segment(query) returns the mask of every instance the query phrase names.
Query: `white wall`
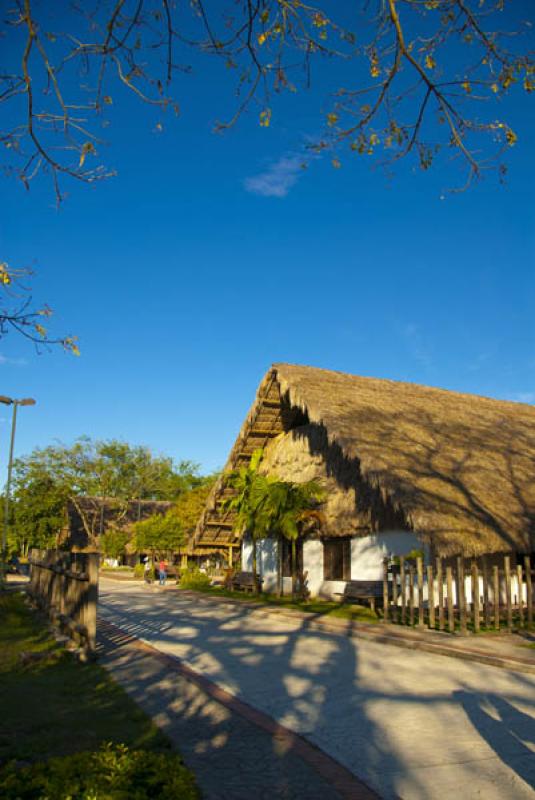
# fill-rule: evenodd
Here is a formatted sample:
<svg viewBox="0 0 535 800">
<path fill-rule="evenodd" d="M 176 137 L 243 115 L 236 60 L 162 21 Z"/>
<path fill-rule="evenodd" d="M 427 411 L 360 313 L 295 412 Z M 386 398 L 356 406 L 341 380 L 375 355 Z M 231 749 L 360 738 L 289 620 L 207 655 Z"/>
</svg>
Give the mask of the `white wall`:
<svg viewBox="0 0 535 800">
<path fill-rule="evenodd" d="M 262 589 L 269 592 L 277 590 L 278 560 L 278 542 L 274 539 L 266 539 L 257 541 L 257 568 L 258 572 L 263 579 Z M 242 543 L 242 570 L 252 572 L 252 543 L 251 538 L 245 537 Z"/>
<path fill-rule="evenodd" d="M 252 572 L 252 542 L 248 537 L 244 537 L 242 541 L 241 552 L 242 571 Z"/>
<path fill-rule="evenodd" d="M 305 540 L 303 544 L 303 570 L 307 575 L 307 588 L 311 596 L 317 596 L 328 597 L 334 599 L 341 599 L 336 593 L 343 593 L 345 584 L 345 581 L 325 581 L 323 575 L 323 545 L 322 541 L 316 539 Z"/>
<path fill-rule="evenodd" d="M 415 549 L 422 549 L 422 544 L 414 534 L 406 531 L 394 531 L 362 537 L 356 537 L 351 539 L 351 578 L 358 580 L 381 580 L 383 576 L 383 559 L 387 556 L 406 554 Z M 306 574 L 307 586 L 310 596 L 321 596 L 339 600 L 344 590 L 345 581 L 325 581 L 323 575 L 323 542 L 317 539 L 310 539 L 303 542 L 303 570 Z M 277 591 L 277 574 L 278 542 L 273 539 L 265 539 L 257 542 L 257 562 L 259 574 L 264 578 L 263 589 L 267 591 Z M 242 543 L 242 570 L 252 572 L 252 542 L 247 536 Z M 291 580 L 287 577 L 283 581 L 284 593 L 291 591 Z"/>
<path fill-rule="evenodd" d="M 383 532 L 363 537 L 356 537 L 351 540 L 351 578 L 357 580 L 381 580 L 383 576 L 383 558 L 393 556 L 404 555 L 416 549 L 424 549 L 422 543 L 413 533 L 405 531 L 393 531 L 391 532 Z"/>
</svg>

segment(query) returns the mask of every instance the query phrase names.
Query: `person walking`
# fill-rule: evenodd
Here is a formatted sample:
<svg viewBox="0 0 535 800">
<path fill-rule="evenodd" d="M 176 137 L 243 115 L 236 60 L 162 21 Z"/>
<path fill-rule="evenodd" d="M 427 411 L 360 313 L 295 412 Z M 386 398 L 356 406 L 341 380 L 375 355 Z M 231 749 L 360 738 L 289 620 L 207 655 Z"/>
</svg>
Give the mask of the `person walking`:
<svg viewBox="0 0 535 800">
<path fill-rule="evenodd" d="M 166 581 L 166 563 L 163 558 L 162 560 L 161 558 L 159 565 L 159 583 L 161 586 L 165 585 Z"/>
<path fill-rule="evenodd" d="M 152 571 L 152 564 L 148 557 L 145 558 L 144 567 L 144 576 L 145 582 L 149 584 L 151 583 Z"/>
</svg>

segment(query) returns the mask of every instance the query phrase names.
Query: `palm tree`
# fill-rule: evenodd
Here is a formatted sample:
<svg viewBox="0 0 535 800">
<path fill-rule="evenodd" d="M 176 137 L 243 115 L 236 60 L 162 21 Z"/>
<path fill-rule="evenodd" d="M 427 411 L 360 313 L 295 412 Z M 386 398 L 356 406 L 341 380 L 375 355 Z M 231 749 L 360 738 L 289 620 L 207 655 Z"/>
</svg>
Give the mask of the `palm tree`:
<svg viewBox="0 0 535 800">
<path fill-rule="evenodd" d="M 225 484 L 235 491 L 235 495 L 223 503 L 223 510 L 234 510 L 236 514 L 234 529 L 239 534 L 249 533 L 252 540 L 252 563 L 254 586 L 257 594 L 259 591 L 257 572 L 257 540 L 266 537 L 269 533 L 269 517 L 267 513 L 269 502 L 269 480 L 266 476 L 259 474 L 258 468 L 264 452 L 260 449 L 255 451 L 248 466 L 232 471 L 225 479 Z"/>
<path fill-rule="evenodd" d="M 283 538 L 291 542 L 291 559 L 292 597 L 296 596 L 297 568 L 297 540 L 304 532 L 320 525 L 324 517 L 317 507 L 325 494 L 319 485 L 313 481 L 298 483 L 274 479 L 269 486 L 270 500 L 269 504 L 270 518 L 270 532 L 278 534 L 279 542 L 279 565 L 281 564 Z M 279 593 L 282 594 L 282 581 L 281 570 L 279 566 Z"/>
<path fill-rule="evenodd" d="M 256 450 L 249 465 L 229 473 L 225 483 L 234 490 L 235 496 L 224 502 L 224 508 L 236 511 L 235 531 L 241 534 L 248 532 L 252 540 L 252 555 L 255 589 L 258 594 L 257 567 L 257 540 L 272 535 L 277 535 L 279 540 L 279 565 L 281 558 L 281 549 L 282 537 L 291 542 L 292 552 L 292 596 L 296 591 L 297 566 L 296 561 L 296 547 L 297 539 L 305 529 L 317 524 L 321 519 L 321 513 L 316 508 L 324 494 L 317 483 L 310 481 L 306 483 L 297 483 L 280 480 L 274 476 L 262 476 L 258 471 L 263 454 L 263 450 Z M 279 567 L 279 591 L 281 590 L 280 567 Z"/>
</svg>

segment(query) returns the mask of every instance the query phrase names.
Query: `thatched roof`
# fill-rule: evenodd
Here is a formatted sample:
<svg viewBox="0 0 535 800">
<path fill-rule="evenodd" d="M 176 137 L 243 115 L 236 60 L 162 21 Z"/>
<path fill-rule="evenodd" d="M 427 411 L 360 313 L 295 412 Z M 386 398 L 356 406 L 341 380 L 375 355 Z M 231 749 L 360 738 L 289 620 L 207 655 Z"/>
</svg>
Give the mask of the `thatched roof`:
<svg viewBox="0 0 535 800">
<path fill-rule="evenodd" d="M 378 530 L 411 529 L 433 543 L 440 554 L 516 551 L 529 552 L 535 548 L 535 407 L 394 381 L 362 377 L 303 366 L 276 364 L 265 376 L 227 462 L 225 472 L 247 462 L 256 447 L 265 447 L 264 469 L 285 479 L 304 481 L 314 477 L 324 483 L 327 491 L 325 535 L 363 534 Z M 231 518 L 222 516 L 219 506 L 224 485 L 220 482 L 213 492 L 194 536 L 197 543 L 236 541 Z"/>
<path fill-rule="evenodd" d="M 128 501 L 111 497 L 89 496 L 77 496 L 70 499 L 67 504 L 66 512 L 67 524 L 62 536 L 62 547 L 83 549 L 94 544 L 100 534 L 110 529 L 116 529 L 129 532 L 133 524 L 156 514 L 165 514 L 174 504 L 169 501 L 159 501 L 148 499 L 133 499 Z"/>
</svg>

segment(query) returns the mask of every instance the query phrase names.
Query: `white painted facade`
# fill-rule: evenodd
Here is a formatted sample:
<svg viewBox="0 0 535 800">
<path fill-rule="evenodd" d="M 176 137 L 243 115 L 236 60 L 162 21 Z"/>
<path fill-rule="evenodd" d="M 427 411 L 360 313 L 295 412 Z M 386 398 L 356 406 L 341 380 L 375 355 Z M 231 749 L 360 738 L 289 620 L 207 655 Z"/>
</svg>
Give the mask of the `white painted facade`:
<svg viewBox="0 0 535 800">
<path fill-rule="evenodd" d="M 277 587 L 278 563 L 278 544 L 276 540 L 270 538 L 257 541 L 257 569 L 259 574 L 263 579 L 262 590 L 270 592 L 276 591 Z M 253 567 L 252 562 L 252 542 L 250 538 L 245 537 L 242 542 L 242 570 L 252 572 Z"/>
<path fill-rule="evenodd" d="M 422 549 L 422 544 L 414 533 L 404 531 L 393 531 L 351 538 L 351 579 L 381 580 L 383 575 L 383 559 L 388 556 L 404 555 L 415 549 Z M 311 596 L 320 596 L 338 599 L 340 594 L 344 592 L 345 581 L 324 581 L 323 550 L 323 542 L 317 539 L 308 539 L 303 542 L 303 570 L 306 575 L 307 587 Z M 263 589 L 268 592 L 277 590 L 278 542 L 273 539 L 264 539 L 257 542 L 257 568 L 263 579 Z M 242 570 L 252 571 L 252 541 L 246 537 L 242 544 Z M 285 577 L 283 587 L 285 593 L 291 590 L 291 580 Z"/>
</svg>

